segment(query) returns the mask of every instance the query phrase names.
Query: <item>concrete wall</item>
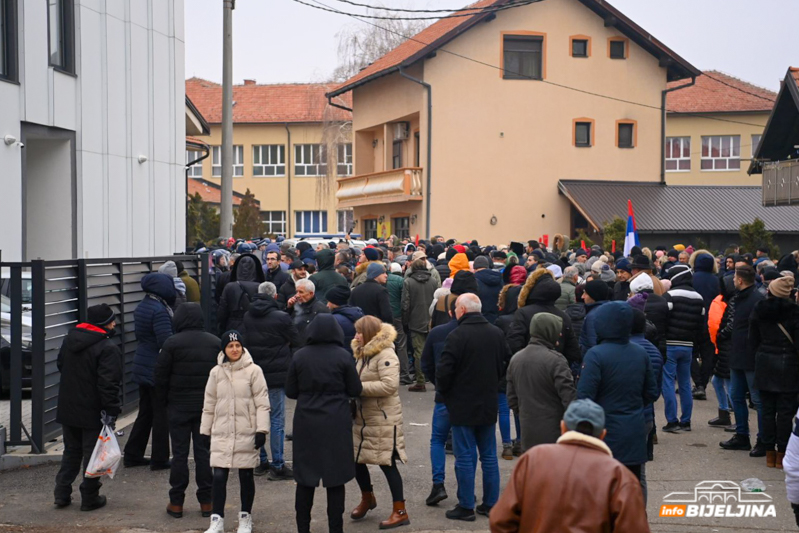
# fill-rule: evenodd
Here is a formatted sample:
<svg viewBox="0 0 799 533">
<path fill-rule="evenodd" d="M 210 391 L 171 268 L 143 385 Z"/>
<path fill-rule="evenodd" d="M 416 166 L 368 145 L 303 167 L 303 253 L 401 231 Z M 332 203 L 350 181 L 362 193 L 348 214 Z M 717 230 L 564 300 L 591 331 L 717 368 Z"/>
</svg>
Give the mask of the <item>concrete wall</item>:
<svg viewBox="0 0 799 533">
<path fill-rule="evenodd" d="M 183 25 L 184 0 L 75 0 L 75 77 L 48 67 L 47 2 L 19 1 L 19 41 L 20 85 L 14 85 L 0 81 L 0 137 L 11 133 L 19 138 L 22 122 L 71 131 L 76 133 L 77 202 L 76 254 L 82 257 L 134 256 L 171 253 L 182 249 L 185 238 L 185 185 L 183 177 L 185 142 L 184 42 Z M 46 218 L 26 217 L 23 194 L 21 154 L 19 147 L 0 145 L 0 191 L 0 211 L 4 212 L 0 244 L 4 260 L 22 260 L 26 243 L 22 243 L 22 222 L 25 218 L 45 227 L 33 229 L 35 234 L 48 232 L 53 222 Z M 139 164 L 138 156 L 146 156 L 147 162 Z"/>
</svg>

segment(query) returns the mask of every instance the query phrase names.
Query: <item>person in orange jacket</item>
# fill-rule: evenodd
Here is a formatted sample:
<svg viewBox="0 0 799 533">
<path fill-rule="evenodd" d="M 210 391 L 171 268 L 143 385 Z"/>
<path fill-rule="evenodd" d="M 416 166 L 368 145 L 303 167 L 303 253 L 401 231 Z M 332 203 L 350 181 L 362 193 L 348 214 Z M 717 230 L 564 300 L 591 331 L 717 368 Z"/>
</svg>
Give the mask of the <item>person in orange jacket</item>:
<svg viewBox="0 0 799 533">
<path fill-rule="evenodd" d="M 734 293 L 733 285 L 723 280 L 720 294 L 713 300 L 708 312 L 708 326 L 710 338 L 716 349 L 716 354 L 712 382 L 718 402 L 718 416 L 708 422 L 708 426 L 723 428 L 730 426 L 732 422 L 730 413 L 733 408 L 729 400 L 730 376 L 728 361 L 731 339 L 722 333 L 731 317 L 733 308 L 727 304 Z"/>
</svg>

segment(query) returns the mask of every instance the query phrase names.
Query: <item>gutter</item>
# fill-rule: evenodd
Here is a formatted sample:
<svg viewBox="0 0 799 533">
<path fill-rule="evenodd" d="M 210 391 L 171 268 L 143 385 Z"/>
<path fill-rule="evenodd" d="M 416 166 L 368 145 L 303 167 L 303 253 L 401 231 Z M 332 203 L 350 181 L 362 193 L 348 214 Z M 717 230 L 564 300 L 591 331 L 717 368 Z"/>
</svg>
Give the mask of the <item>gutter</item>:
<svg viewBox="0 0 799 533">
<path fill-rule="evenodd" d="M 291 230 L 291 221 L 292 217 L 291 208 L 291 182 L 292 178 L 291 173 L 292 150 L 291 139 L 291 133 L 288 122 L 284 123 L 287 134 L 286 174 L 287 178 L 287 198 L 286 229 L 286 238 L 288 238 L 292 235 Z"/>
<path fill-rule="evenodd" d="M 334 97 L 330 94 L 327 94 L 328 104 L 333 107 L 341 109 L 349 112 L 352 113 L 352 109 L 342 105 L 334 103 L 331 98 Z"/>
<path fill-rule="evenodd" d="M 425 227 L 425 235 L 430 238 L 431 190 L 432 152 L 432 88 L 430 84 L 406 74 L 401 65 L 399 68 L 399 74 L 403 77 L 415 83 L 422 85 L 427 90 L 427 135 L 426 190 Z"/>
<path fill-rule="evenodd" d="M 671 92 L 690 87 L 696 84 L 696 76 L 692 76 L 690 83 L 667 89 L 662 91 L 661 98 L 661 143 L 660 174 L 660 181 L 661 185 L 665 185 L 665 149 L 666 127 L 666 111 L 667 94 Z"/>
</svg>

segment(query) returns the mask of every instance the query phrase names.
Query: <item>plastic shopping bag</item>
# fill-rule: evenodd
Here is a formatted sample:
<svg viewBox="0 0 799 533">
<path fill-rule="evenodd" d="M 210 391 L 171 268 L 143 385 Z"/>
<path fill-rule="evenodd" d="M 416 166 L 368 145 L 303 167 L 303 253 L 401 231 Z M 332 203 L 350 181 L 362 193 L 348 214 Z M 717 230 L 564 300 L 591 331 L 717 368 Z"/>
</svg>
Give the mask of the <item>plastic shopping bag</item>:
<svg viewBox="0 0 799 533">
<path fill-rule="evenodd" d="M 90 478 L 95 478 L 106 476 L 113 478 L 122 458 L 121 452 L 115 435 L 113 431 L 109 426 L 104 424 L 99 436 L 85 473 L 85 477 Z"/>
</svg>

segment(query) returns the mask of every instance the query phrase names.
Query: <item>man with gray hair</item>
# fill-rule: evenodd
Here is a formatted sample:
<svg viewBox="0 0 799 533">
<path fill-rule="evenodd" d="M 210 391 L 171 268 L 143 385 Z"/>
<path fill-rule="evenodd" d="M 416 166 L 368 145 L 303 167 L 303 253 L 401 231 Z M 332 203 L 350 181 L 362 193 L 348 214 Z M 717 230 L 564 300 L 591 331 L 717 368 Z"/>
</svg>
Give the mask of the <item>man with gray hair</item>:
<svg viewBox="0 0 799 533">
<path fill-rule="evenodd" d="M 475 521 L 475 511 L 487 516 L 499 497 L 500 483 L 495 430 L 498 416 L 498 401 L 499 383 L 511 354 L 502 330 L 488 322 L 481 314 L 481 301 L 476 294 L 467 293 L 458 297 L 455 304 L 455 313 L 459 326 L 447 336 L 444 348 L 436 368 L 436 391 L 441 394 L 450 417 L 453 436 L 453 447 L 456 458 L 455 469 L 458 486 L 458 505 L 446 513 L 447 518 L 455 520 Z M 478 451 L 483 477 L 483 503 L 475 508 L 475 475 Z"/>
<path fill-rule="evenodd" d="M 568 306 L 576 303 L 576 298 L 575 294 L 576 288 L 579 282 L 579 271 L 577 267 L 573 266 L 569 266 L 563 270 L 563 274 L 560 281 L 561 289 L 561 295 L 555 302 L 555 307 L 564 312 Z"/>
<path fill-rule="evenodd" d="M 254 475 L 268 474 L 270 480 L 280 480 L 293 479 L 293 472 L 283 461 L 285 417 L 285 395 L 284 390 L 288 369 L 292 360 L 293 353 L 303 345 L 297 329 L 288 314 L 280 310 L 277 300 L 277 287 L 271 282 L 263 282 L 258 287 L 258 294 L 252 301 L 244 318 L 241 332 L 248 341 L 247 346 L 253 360 L 261 369 L 267 384 L 271 411 L 270 447 L 273 461 L 270 466 L 265 448 L 261 448 L 261 464 L 255 468 Z"/>
<path fill-rule="evenodd" d="M 287 301 L 287 309 L 293 320 L 302 340 L 303 345 L 305 342 L 305 331 L 308 325 L 319 313 L 329 313 L 328 309 L 324 303 L 317 299 L 315 293 L 316 291 L 314 283 L 308 278 L 295 281 L 296 294 Z"/>
</svg>

